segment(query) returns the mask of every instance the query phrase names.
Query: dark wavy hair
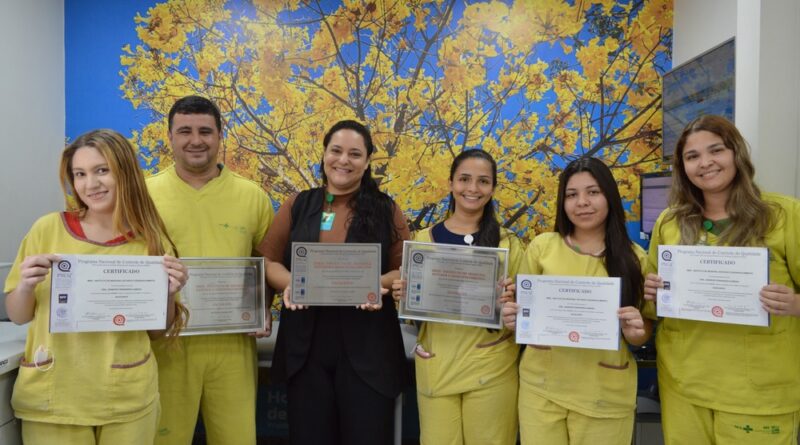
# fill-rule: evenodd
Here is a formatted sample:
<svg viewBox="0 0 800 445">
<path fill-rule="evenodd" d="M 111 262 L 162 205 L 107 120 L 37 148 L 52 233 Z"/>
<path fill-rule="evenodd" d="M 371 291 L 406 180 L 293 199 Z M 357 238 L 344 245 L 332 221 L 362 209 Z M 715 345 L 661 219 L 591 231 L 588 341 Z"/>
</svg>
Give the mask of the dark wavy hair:
<svg viewBox="0 0 800 445">
<path fill-rule="evenodd" d="M 349 223 L 348 233 L 352 234 L 357 242 L 372 242 L 383 239 L 393 242 L 399 239 L 399 232 L 394 223 L 394 203 L 390 197 L 379 189 L 377 184 L 371 174 L 371 165 L 369 165 L 362 176 L 358 190 L 348 204 L 352 211 Z M 323 151 L 327 149 L 333 135 L 340 130 L 353 130 L 363 137 L 368 158 L 372 155 L 375 149 L 369 129 L 359 122 L 352 120 L 342 120 L 333 125 L 326 133 L 323 140 Z M 324 170 L 324 155 L 320 165 L 323 184 L 327 184 L 327 177 Z"/>
<path fill-rule="evenodd" d="M 601 160 L 591 157 L 581 157 L 569 163 L 560 175 L 557 202 L 556 231 L 563 237 L 572 234 L 575 228 L 574 224 L 569 220 L 564 207 L 565 196 L 568 180 L 575 174 L 582 172 L 589 172 L 597 182 L 607 202 L 608 208 L 608 213 L 605 225 L 605 249 L 603 255 L 603 260 L 609 277 L 620 277 L 622 287 L 622 306 L 633 306 L 641 310 L 644 278 L 642 274 L 640 261 L 636 255 L 631 241 L 628 236 L 625 224 L 625 214 L 617 184 L 609 168 Z"/>
<path fill-rule="evenodd" d="M 488 247 L 498 247 L 500 240 L 500 226 L 496 217 L 494 199 L 492 198 L 486 204 L 483 209 L 483 213 L 479 222 L 479 229 L 474 245 Z M 449 179 L 452 183 L 456 171 L 460 164 L 467 159 L 481 159 L 490 163 L 492 171 L 492 187 L 493 191 L 497 184 L 497 166 L 495 161 L 491 155 L 482 149 L 474 149 L 464 151 L 454 158 L 450 170 Z M 452 191 L 450 194 L 449 209 L 451 213 L 455 210 L 455 200 Z"/>
</svg>

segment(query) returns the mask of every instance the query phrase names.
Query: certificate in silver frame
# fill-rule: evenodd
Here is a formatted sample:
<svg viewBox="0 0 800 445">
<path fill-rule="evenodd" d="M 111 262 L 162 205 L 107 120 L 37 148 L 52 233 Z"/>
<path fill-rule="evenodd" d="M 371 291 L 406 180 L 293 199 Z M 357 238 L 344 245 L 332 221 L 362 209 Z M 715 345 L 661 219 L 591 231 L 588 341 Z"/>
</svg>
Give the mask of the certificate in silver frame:
<svg viewBox="0 0 800 445">
<path fill-rule="evenodd" d="M 264 257 L 218 257 L 212 258 L 193 257 L 180 259 L 189 268 L 189 279 L 180 294 L 181 301 L 190 311 L 187 325 L 180 333 L 185 336 L 214 334 L 255 332 L 265 329 L 266 323 L 265 315 L 266 297 Z"/>
<path fill-rule="evenodd" d="M 403 250 L 402 277 L 406 282 L 405 297 L 399 303 L 399 318 L 500 329 L 502 325 L 499 299 L 503 291 L 502 284 L 508 269 L 508 249 L 406 241 Z"/>
<path fill-rule="evenodd" d="M 322 306 L 350 306 L 371 303 L 376 304 L 381 302 L 381 243 L 323 243 L 293 242 L 291 264 L 291 301 L 296 304 Z"/>
</svg>

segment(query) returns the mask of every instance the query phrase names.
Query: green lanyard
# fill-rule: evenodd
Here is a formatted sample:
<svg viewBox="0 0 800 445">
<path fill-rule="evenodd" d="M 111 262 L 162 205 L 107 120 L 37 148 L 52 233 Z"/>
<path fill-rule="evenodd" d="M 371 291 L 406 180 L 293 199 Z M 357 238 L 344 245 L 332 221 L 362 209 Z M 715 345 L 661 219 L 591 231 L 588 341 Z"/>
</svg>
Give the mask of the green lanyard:
<svg viewBox="0 0 800 445">
<path fill-rule="evenodd" d="M 323 211 L 321 221 L 320 230 L 324 231 L 328 231 L 332 230 L 333 223 L 335 218 L 335 214 L 332 210 L 332 203 L 335 196 L 326 191 L 325 193 L 326 211 Z"/>
</svg>

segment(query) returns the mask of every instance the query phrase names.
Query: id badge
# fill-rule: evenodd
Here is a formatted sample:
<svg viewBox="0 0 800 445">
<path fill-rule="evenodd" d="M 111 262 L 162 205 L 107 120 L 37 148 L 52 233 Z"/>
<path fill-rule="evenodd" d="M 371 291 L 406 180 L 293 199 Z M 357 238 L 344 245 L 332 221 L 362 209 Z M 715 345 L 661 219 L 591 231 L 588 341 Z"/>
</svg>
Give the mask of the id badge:
<svg viewBox="0 0 800 445">
<path fill-rule="evenodd" d="M 323 212 L 321 220 L 320 230 L 324 231 L 328 231 L 332 230 L 332 227 L 335 216 L 335 213 L 331 212 Z"/>
</svg>

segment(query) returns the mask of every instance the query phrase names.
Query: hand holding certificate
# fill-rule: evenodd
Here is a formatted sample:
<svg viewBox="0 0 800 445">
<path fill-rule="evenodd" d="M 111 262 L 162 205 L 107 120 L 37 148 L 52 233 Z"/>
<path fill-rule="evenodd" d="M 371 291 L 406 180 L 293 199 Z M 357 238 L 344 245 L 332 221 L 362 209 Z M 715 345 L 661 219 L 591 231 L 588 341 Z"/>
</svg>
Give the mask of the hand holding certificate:
<svg viewBox="0 0 800 445">
<path fill-rule="evenodd" d="M 501 327 L 500 313 L 498 301 L 502 293 L 502 283 L 507 271 L 508 249 L 465 246 L 405 241 L 402 270 L 403 278 L 406 282 L 405 299 L 400 301 L 399 318 L 487 327 L 497 329 Z"/>
<path fill-rule="evenodd" d="M 147 330 L 161 330 L 166 329 L 168 292 L 168 276 L 165 270 L 162 257 L 153 256 L 60 255 L 60 260 L 53 263 L 51 274 L 50 329 L 51 333 Z"/>
<path fill-rule="evenodd" d="M 763 308 L 759 299 L 760 290 L 768 283 L 769 267 L 768 249 L 749 247 L 681 246 L 660 245 L 658 254 L 659 258 L 658 272 L 664 284 L 656 293 L 658 316 L 713 322 L 760 326 L 769 326 L 769 315 Z"/>
<path fill-rule="evenodd" d="M 529 344 L 610 350 L 619 350 L 620 330 L 617 312 L 620 305 L 621 288 L 619 278 L 565 276 L 517 275 L 517 299 L 519 311 L 516 317 L 516 341 L 520 344 Z"/>
</svg>

